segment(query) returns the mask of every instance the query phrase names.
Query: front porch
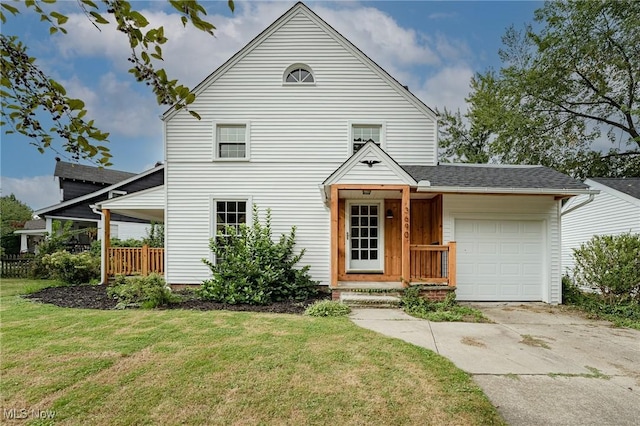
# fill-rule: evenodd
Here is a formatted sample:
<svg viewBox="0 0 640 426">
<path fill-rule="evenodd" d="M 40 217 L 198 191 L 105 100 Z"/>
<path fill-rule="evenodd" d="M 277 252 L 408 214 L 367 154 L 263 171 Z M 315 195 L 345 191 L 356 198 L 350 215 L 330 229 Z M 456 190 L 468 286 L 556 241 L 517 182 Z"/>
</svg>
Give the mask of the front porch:
<svg viewBox="0 0 640 426">
<path fill-rule="evenodd" d="M 391 292 L 413 285 L 424 285 L 438 293 L 435 298 L 441 298 L 456 288 L 456 242 L 443 242 L 442 225 L 442 195 L 418 193 L 408 185 L 376 184 L 331 184 L 330 189 L 331 232 L 331 277 L 330 288 L 336 294 L 342 292 L 387 291 Z"/>
</svg>

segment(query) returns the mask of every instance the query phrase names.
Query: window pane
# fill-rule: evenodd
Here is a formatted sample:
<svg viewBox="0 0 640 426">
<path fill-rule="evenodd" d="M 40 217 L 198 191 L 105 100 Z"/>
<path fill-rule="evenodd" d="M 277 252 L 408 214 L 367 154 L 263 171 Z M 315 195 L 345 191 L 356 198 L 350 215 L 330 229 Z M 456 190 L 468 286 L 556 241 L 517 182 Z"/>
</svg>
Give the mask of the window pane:
<svg viewBox="0 0 640 426">
<path fill-rule="evenodd" d="M 361 251 L 361 256 L 362 260 L 368 260 L 368 251 Z"/>
<path fill-rule="evenodd" d="M 361 215 L 367 215 L 369 210 L 368 206 L 362 206 L 361 205 L 360 210 Z"/>
<path fill-rule="evenodd" d="M 358 217 L 352 217 L 351 220 L 351 226 L 358 226 L 359 222 Z"/>
<path fill-rule="evenodd" d="M 221 158 L 246 158 L 246 125 L 218 125 L 217 130 L 218 156 Z"/>
<path fill-rule="evenodd" d="M 357 215 L 358 213 L 358 206 L 354 205 L 351 208 L 351 214 L 353 215 Z"/>
<path fill-rule="evenodd" d="M 354 248 L 359 248 L 359 240 L 357 239 L 353 239 L 351 243 L 352 247 L 352 248 L 356 249 Z"/>
<path fill-rule="evenodd" d="M 352 237 L 356 238 L 359 237 L 359 228 L 353 228 L 352 231 Z"/>
<path fill-rule="evenodd" d="M 377 227 L 378 225 L 378 218 L 374 216 L 375 217 L 370 217 L 370 226 L 373 227 Z"/>
<path fill-rule="evenodd" d="M 351 258 L 354 260 L 359 260 L 359 250 L 352 250 L 351 253 Z"/>
<path fill-rule="evenodd" d="M 375 249 L 378 247 L 378 243 L 377 239 L 371 239 L 370 242 L 370 248 Z"/>
<path fill-rule="evenodd" d="M 376 216 L 378 215 L 378 206 L 374 206 L 376 205 L 370 207 L 370 214 Z"/>
<path fill-rule="evenodd" d="M 380 138 L 381 130 L 381 126 L 377 125 L 368 126 L 364 125 L 357 125 L 352 127 L 353 141 L 353 149 L 355 153 L 367 142 L 371 141 L 379 145 L 380 145 L 381 136 Z"/>
<path fill-rule="evenodd" d="M 361 231 L 361 236 L 364 237 L 368 237 L 368 235 L 369 229 L 367 228 L 363 228 Z"/>
<path fill-rule="evenodd" d="M 369 247 L 368 242 L 368 240 L 367 239 L 363 239 L 362 241 L 361 239 L 361 248 L 365 249 Z"/>
<path fill-rule="evenodd" d="M 370 259 L 373 260 L 377 260 L 378 258 L 378 254 L 377 250 L 374 250 L 370 252 Z"/>
</svg>

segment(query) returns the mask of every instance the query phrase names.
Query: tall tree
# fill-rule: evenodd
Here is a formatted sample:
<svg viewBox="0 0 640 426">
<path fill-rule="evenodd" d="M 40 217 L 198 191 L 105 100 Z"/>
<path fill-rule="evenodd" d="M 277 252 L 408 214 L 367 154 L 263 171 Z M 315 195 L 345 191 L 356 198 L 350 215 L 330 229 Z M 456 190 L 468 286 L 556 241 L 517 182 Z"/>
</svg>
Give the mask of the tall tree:
<svg viewBox="0 0 640 426">
<path fill-rule="evenodd" d="M 640 11 L 640 1 L 577 1 L 551 1 L 534 13 L 541 30 L 529 26 L 522 31 L 511 28 L 505 34 L 500 55 L 504 66 L 497 72 L 490 70 L 474 77 L 468 101 L 472 107 L 466 117 L 471 126 L 489 130 L 491 135 L 484 140 L 491 157 L 497 161 L 516 163 L 536 163 L 551 166 L 580 177 L 595 172 L 611 175 L 639 173 L 637 165 L 640 154 Z M 593 151 L 593 142 L 604 135 L 623 146 L 620 150 L 612 144 L 609 152 L 599 154 Z"/>
<path fill-rule="evenodd" d="M 16 198 L 14 194 L 0 197 L 0 247 L 4 253 L 14 254 L 19 252 L 20 244 L 20 237 L 12 233 L 16 230 L 22 229 L 26 221 L 32 218 L 33 212 L 30 207 Z"/>
<path fill-rule="evenodd" d="M 17 37 L 2 33 L 0 37 L 1 65 L 0 69 L 1 123 L 7 133 L 19 133 L 28 137 L 41 153 L 46 149 L 62 150 L 68 152 L 73 159 L 93 159 L 96 163 L 106 166 L 111 165 L 109 149 L 105 144 L 109 134 L 97 128 L 92 120 L 87 121 L 84 117 L 88 113 L 82 100 L 68 97 L 64 87 L 44 72 L 38 65 L 36 59 L 28 55 L 26 46 Z M 96 3 L 90 0 L 77 0 L 78 7 L 99 31 L 101 26 L 114 25 L 128 40 L 131 50 L 130 56 L 122 59 L 131 62 L 132 67 L 129 71 L 138 81 L 150 86 L 156 96 L 159 105 L 174 105 L 176 109 L 187 108 L 195 99 L 195 94 L 176 80 L 169 78 L 162 66 L 162 46 L 168 39 L 163 27 L 149 28 L 149 22 L 139 9 L 142 4 L 124 0 L 103 0 Z M 0 2 L 0 19 L 4 24 L 9 17 L 31 12 L 39 15 L 41 21 L 49 26 L 50 34 L 66 33 L 65 25 L 69 17 L 56 10 L 51 10 L 56 0 L 25 0 L 23 5 L 26 9 L 21 12 L 21 3 Z M 213 35 L 216 27 L 203 18 L 207 11 L 197 0 L 169 0 L 169 4 L 180 13 L 180 18 L 183 25 L 190 23 L 197 29 Z M 234 0 L 228 0 L 229 9 L 234 10 Z M 200 118 L 195 111 L 189 111 L 194 117 Z M 49 119 L 42 119 L 42 111 Z"/>
</svg>

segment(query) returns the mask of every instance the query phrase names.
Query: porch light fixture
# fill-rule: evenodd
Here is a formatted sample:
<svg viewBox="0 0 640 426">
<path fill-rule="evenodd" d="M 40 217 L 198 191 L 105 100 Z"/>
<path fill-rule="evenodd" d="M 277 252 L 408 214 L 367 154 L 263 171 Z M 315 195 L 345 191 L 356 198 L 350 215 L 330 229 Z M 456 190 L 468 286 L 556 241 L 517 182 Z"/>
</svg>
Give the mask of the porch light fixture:
<svg viewBox="0 0 640 426">
<path fill-rule="evenodd" d="M 389 219 L 393 219 L 394 217 L 392 209 L 387 209 L 386 214 L 386 218 Z"/>
<path fill-rule="evenodd" d="M 362 194 L 365 195 L 369 195 L 371 194 L 371 190 L 362 190 Z"/>
</svg>

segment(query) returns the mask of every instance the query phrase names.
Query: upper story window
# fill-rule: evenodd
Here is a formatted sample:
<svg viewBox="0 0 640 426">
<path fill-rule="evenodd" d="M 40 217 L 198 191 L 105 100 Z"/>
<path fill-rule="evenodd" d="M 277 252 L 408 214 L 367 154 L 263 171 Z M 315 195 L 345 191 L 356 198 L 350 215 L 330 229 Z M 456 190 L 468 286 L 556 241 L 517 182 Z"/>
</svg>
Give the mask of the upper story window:
<svg viewBox="0 0 640 426">
<path fill-rule="evenodd" d="M 310 84 L 315 83 L 315 79 L 311 70 L 308 66 L 301 64 L 296 64 L 291 66 L 285 71 L 284 78 L 284 83 L 297 84 Z"/>
<path fill-rule="evenodd" d="M 369 141 L 374 142 L 377 146 L 382 146 L 382 125 L 352 125 L 352 143 L 353 153 L 357 152 L 361 148 Z"/>
<path fill-rule="evenodd" d="M 248 124 L 217 124 L 215 132 L 215 159 L 220 160 L 245 160 L 249 158 L 249 149 Z"/>
</svg>

